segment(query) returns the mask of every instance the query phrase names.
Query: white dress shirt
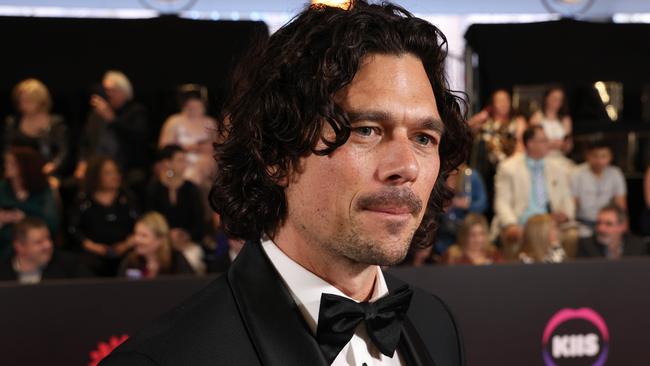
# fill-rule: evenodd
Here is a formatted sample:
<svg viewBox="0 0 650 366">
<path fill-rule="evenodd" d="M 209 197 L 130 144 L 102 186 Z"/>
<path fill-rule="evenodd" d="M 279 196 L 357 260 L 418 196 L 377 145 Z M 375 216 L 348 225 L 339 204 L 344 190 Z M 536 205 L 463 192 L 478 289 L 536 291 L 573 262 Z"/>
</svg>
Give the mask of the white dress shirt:
<svg viewBox="0 0 650 366">
<path fill-rule="evenodd" d="M 320 305 L 321 293 L 327 293 L 336 295 L 351 299 L 338 289 L 311 272 L 290 258 L 283 252 L 270 240 L 264 240 L 261 245 L 283 280 L 312 332 L 316 334 Z M 365 323 L 362 322 L 356 329 L 352 339 L 341 351 L 331 365 L 336 366 L 360 366 L 364 365 L 400 366 L 404 365 L 398 350 L 391 358 L 383 355 L 372 342 L 366 332 Z M 370 300 L 372 302 L 387 294 L 388 289 L 381 270 L 377 265 L 377 275 L 372 296 Z"/>
</svg>

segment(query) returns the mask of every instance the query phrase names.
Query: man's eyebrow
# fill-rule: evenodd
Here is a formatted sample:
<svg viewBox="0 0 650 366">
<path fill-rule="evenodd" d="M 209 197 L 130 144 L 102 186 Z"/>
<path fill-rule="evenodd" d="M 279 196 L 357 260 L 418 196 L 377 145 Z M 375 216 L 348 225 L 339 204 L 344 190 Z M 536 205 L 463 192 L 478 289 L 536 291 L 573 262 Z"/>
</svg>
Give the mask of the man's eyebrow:
<svg viewBox="0 0 650 366">
<path fill-rule="evenodd" d="M 364 121 L 385 122 L 391 120 L 391 114 L 387 112 L 383 111 L 367 110 L 369 111 L 348 111 L 347 113 L 351 123 L 359 121 Z M 441 135 L 444 133 L 445 129 L 444 123 L 439 118 L 431 116 L 420 119 L 417 123 L 420 129 L 431 130 Z"/>
<path fill-rule="evenodd" d="M 444 123 L 440 119 L 435 117 L 431 117 L 420 121 L 421 127 L 422 129 L 426 129 L 431 130 L 438 133 L 439 135 L 443 135 L 445 130 L 445 128 Z"/>
</svg>

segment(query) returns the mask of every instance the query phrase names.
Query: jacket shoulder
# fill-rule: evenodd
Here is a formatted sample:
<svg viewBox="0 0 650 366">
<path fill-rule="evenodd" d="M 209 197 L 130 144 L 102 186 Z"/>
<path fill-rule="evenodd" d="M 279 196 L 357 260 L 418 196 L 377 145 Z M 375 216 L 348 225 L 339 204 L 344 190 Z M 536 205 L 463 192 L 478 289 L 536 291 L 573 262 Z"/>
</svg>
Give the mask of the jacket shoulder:
<svg viewBox="0 0 650 366">
<path fill-rule="evenodd" d="M 256 354 L 242 321 L 225 276 L 221 276 L 199 292 L 169 312 L 148 325 L 119 347 L 104 361 L 100 366 L 125 365 L 254 365 L 258 364 Z"/>
<path fill-rule="evenodd" d="M 436 365 L 449 365 L 456 366 L 465 364 L 464 347 L 460 328 L 452 312 L 445 302 L 440 297 L 415 287 L 411 286 L 413 292 L 413 296 L 407 314 L 409 319 L 417 331 L 420 337 L 434 361 Z M 391 275 L 386 274 L 386 280 L 390 283 L 389 287 L 398 286 L 405 283 Z"/>
<path fill-rule="evenodd" d="M 414 294 L 410 308 L 408 313 L 410 318 L 436 364 L 443 365 L 465 365 L 464 352 L 464 347 L 460 329 L 452 312 L 446 303 L 439 297 L 414 287 Z"/>
<path fill-rule="evenodd" d="M 525 162 L 523 154 L 516 154 L 510 157 L 509 157 L 498 164 L 497 170 L 503 173 L 515 173 L 523 167 L 525 167 Z"/>
</svg>

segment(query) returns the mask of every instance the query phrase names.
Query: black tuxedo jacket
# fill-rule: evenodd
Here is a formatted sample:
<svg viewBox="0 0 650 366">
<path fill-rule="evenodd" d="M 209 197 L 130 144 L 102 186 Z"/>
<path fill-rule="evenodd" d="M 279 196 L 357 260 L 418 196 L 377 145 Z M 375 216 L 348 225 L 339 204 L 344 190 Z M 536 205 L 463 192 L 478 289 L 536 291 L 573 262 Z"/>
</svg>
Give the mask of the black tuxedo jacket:
<svg viewBox="0 0 650 366">
<path fill-rule="evenodd" d="M 110 356 L 101 362 L 99 366 L 144 366 L 163 365 L 212 366 L 216 365 L 269 366 L 325 366 L 326 364 L 315 338 L 298 309 L 289 292 L 258 242 L 248 242 L 226 275 L 222 276 L 185 302 L 144 329 L 115 350 Z M 458 328 L 449 310 L 441 299 L 414 288 L 414 293 L 398 348 L 409 366 L 429 365 L 442 366 L 464 365 L 463 345 Z M 404 283 L 388 275 L 386 279 L 388 287 L 391 291 Z"/>
</svg>

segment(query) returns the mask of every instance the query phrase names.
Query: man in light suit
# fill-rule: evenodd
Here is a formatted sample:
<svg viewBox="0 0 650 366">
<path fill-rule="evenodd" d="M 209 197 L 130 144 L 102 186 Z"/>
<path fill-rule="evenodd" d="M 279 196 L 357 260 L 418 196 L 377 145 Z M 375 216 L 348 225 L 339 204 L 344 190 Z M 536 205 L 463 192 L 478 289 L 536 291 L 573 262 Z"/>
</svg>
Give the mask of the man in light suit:
<svg viewBox="0 0 650 366">
<path fill-rule="evenodd" d="M 499 236 L 506 257 L 514 259 L 518 250 L 518 243 L 521 238 L 523 226 L 531 215 L 547 213 L 551 214 L 562 230 L 563 236 L 563 244 L 570 249 L 566 252 L 570 254 L 575 253 L 575 245 L 576 239 L 575 228 L 571 223 L 575 215 L 575 202 L 572 197 L 569 180 L 569 173 L 564 166 L 551 159 L 546 158 L 549 148 L 549 142 L 541 126 L 531 126 L 523 133 L 523 140 L 525 147 L 525 154 L 516 154 L 505 160 L 498 166 L 495 178 L 495 198 L 494 202 L 495 216 L 493 223 L 493 235 Z"/>
<path fill-rule="evenodd" d="M 211 195 L 211 204 L 220 215 L 227 235 L 248 240 L 227 273 L 198 294 L 123 344 L 102 365 L 275 365 L 279 366 L 328 365 L 426 365 L 453 366 L 465 364 L 459 328 L 446 305 L 437 297 L 409 287 L 381 271 L 381 267 L 402 262 L 411 244 L 431 245 L 437 218 L 453 195 L 444 180 L 466 158 L 471 138 L 457 98 L 450 92 L 444 76 L 445 55 L 444 36 L 437 28 L 392 4 L 370 5 L 362 0 L 352 2 L 348 10 L 314 4 L 273 35 L 252 58 L 253 64 L 245 67 L 219 130 L 224 139 L 216 148 L 218 171 Z"/>
</svg>

